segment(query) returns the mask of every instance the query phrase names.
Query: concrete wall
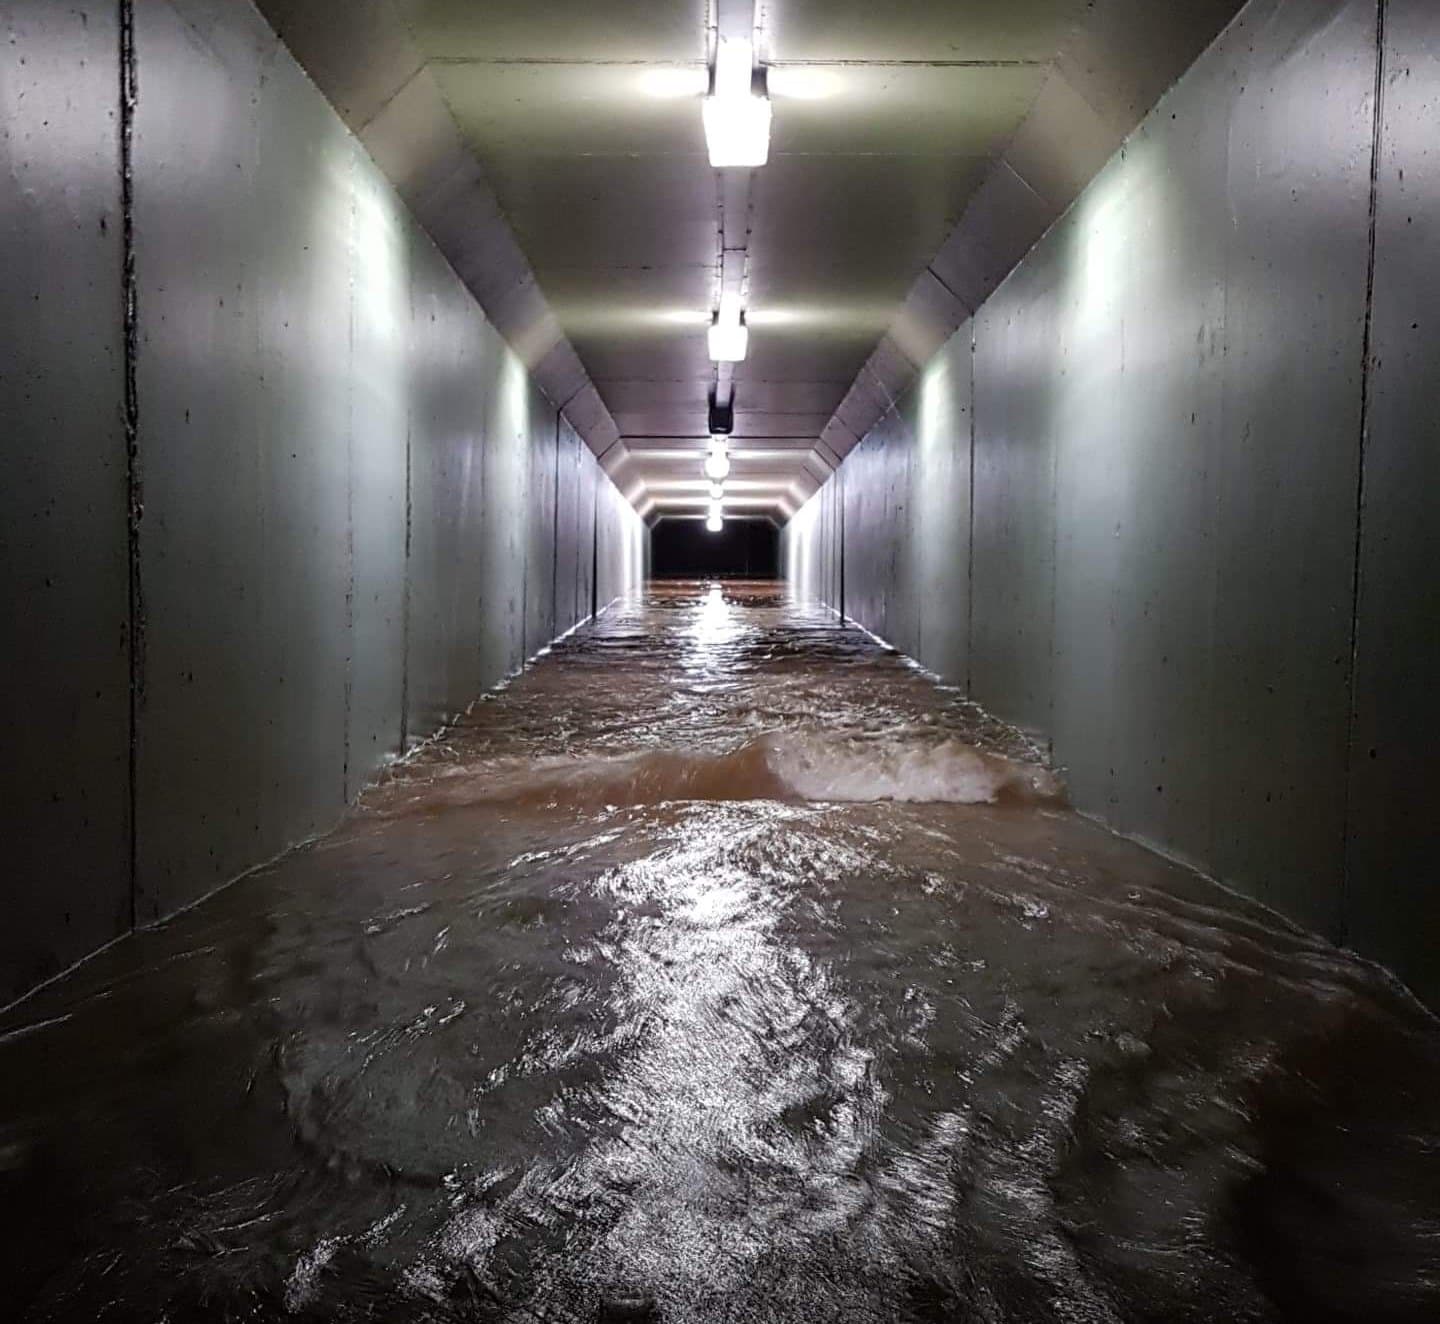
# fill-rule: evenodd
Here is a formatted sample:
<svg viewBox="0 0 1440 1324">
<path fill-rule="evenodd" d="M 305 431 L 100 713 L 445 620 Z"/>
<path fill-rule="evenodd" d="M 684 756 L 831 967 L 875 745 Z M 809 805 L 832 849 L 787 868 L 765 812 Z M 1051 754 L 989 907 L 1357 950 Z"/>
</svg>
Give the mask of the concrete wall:
<svg viewBox="0 0 1440 1324">
<path fill-rule="evenodd" d="M 8 461 L 0 539 L 12 667 L 4 720 L 7 922 L 0 931 L 0 1002 L 20 993 L 130 927 L 162 916 L 333 821 L 384 761 L 434 730 L 548 641 L 639 582 L 644 527 L 493 328 L 379 172 L 254 10 L 231 0 L 138 0 L 133 8 L 138 96 L 133 117 L 134 341 L 127 356 L 118 7 L 95 11 L 24 0 L 6 7 L 0 55 L 0 158 L 6 196 L 0 218 L 0 315 L 9 331 L 0 362 L 0 422 Z M 135 464 L 126 455 L 126 363 L 134 368 Z M 602 597 L 593 591 L 598 546 Z"/>
<path fill-rule="evenodd" d="M 1387 0 L 1385 64 L 1378 64 L 1378 0 L 1254 0 L 978 313 L 786 532 L 791 566 L 827 565 L 826 507 L 843 505 L 843 597 L 821 573 L 825 599 L 970 691 L 990 709 L 1049 740 L 1079 806 L 1392 965 L 1428 998 L 1440 997 L 1432 940 L 1440 921 L 1436 777 L 1428 757 L 1440 736 L 1440 709 L 1430 681 L 1440 663 L 1440 605 L 1430 569 L 1440 552 L 1434 509 L 1440 452 L 1429 384 L 1440 346 L 1434 254 L 1440 222 L 1440 154 L 1432 131 L 1440 101 L 1440 10 L 1419 0 Z M 1378 141 L 1372 283 L 1372 169 Z"/>
<path fill-rule="evenodd" d="M 1440 818 L 1435 753 L 1440 741 L 1440 514 L 1440 423 L 1435 386 L 1440 360 L 1440 13 L 1432 0 L 1388 0 L 1383 133 L 1379 163 L 1372 341 L 1365 461 L 1347 832 L 1346 921 L 1354 945 L 1403 963 L 1417 985 L 1440 1002 Z"/>
<path fill-rule="evenodd" d="M 597 466 L 596 488 L 598 495 L 595 519 L 594 596 L 601 608 L 632 590 L 633 586 L 648 579 L 649 529 L 636 529 L 633 509 L 618 497 L 618 492 Z"/>
<path fill-rule="evenodd" d="M 838 611 L 845 598 L 842 574 L 842 537 L 844 494 L 847 471 L 843 465 L 826 484 L 781 529 L 780 550 L 781 576 L 787 581 L 793 593 L 802 600 L 824 602 Z"/>
<path fill-rule="evenodd" d="M 122 224 L 118 173 L 118 35 L 113 6 L 89 15 L 47 0 L 12 0 L 0 12 L 0 439 L 5 456 L 0 495 L 0 591 L 3 596 L 5 700 L 0 726 L 0 808 L 6 844 L 0 936 L 0 1002 L 122 931 L 130 924 L 129 839 L 129 659 L 126 448 L 123 409 Z"/>
</svg>

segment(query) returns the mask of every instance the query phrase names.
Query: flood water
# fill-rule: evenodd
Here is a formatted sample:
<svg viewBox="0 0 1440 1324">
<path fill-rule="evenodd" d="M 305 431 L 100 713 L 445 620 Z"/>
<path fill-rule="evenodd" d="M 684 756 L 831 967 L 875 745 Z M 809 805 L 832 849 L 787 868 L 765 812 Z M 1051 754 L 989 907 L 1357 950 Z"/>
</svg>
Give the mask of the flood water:
<svg viewBox="0 0 1440 1324">
<path fill-rule="evenodd" d="M 603 615 L 390 774 L 332 836 L 253 875 L 160 929 L 126 940 L 0 1019 L 0 1313 L 31 1320 L 736 1321 L 1440 1321 L 1440 1026 L 1381 971 L 1076 816 L 1029 744 L 865 635 L 760 586 L 679 585 Z"/>
</svg>

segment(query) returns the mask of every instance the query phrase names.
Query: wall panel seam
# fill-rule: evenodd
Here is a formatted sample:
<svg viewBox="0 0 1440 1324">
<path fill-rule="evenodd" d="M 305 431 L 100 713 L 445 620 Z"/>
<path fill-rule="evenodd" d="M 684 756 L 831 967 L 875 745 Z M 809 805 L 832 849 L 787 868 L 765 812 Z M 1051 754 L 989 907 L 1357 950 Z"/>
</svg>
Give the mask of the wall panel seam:
<svg viewBox="0 0 1440 1324">
<path fill-rule="evenodd" d="M 347 262 L 348 272 L 348 371 L 346 381 L 346 455 L 345 460 L 346 494 L 345 546 L 346 580 L 344 620 L 346 647 L 343 691 L 342 770 L 342 804 L 350 802 L 355 645 L 355 395 L 357 300 L 359 182 L 356 177 L 358 159 L 352 154 L 348 167 L 350 202 Z"/>
<path fill-rule="evenodd" d="M 553 500 L 551 516 L 552 534 L 552 580 L 550 606 L 550 636 L 552 641 L 559 633 L 558 566 L 560 519 L 559 493 L 560 487 L 560 441 L 562 429 L 562 413 L 557 407 L 554 425 L 554 465 Z"/>
<path fill-rule="evenodd" d="M 1352 785 L 1357 724 L 1360 613 L 1363 588 L 1362 554 L 1364 549 L 1366 486 L 1366 467 L 1372 403 L 1373 348 L 1380 178 L 1385 122 L 1385 84 L 1387 72 L 1387 25 L 1389 0 L 1376 0 L 1376 37 L 1375 76 L 1372 109 L 1372 155 L 1369 186 L 1368 246 L 1360 389 L 1360 424 L 1356 459 L 1350 619 L 1350 652 L 1347 679 L 1346 729 L 1342 785 L 1340 897 L 1336 942 L 1343 944 L 1349 935 Z"/>
<path fill-rule="evenodd" d="M 398 754 L 402 756 L 407 752 L 409 737 L 409 667 L 411 643 L 411 594 L 413 505 L 412 482 L 412 447 L 413 423 L 407 409 L 407 430 L 405 446 L 405 508 L 401 617 L 402 628 L 400 738 Z"/>
<path fill-rule="evenodd" d="M 143 513 L 143 492 L 139 450 L 138 351 L 138 294 L 134 214 L 134 136 L 138 90 L 138 68 L 133 0 L 118 0 L 119 63 L 119 132 L 122 233 L 123 415 L 126 487 L 127 553 L 128 734 L 126 803 L 129 904 L 129 926 L 132 931 L 138 926 L 138 724 L 144 684 L 144 614 L 140 553 L 140 524 Z"/>
<path fill-rule="evenodd" d="M 600 506 L 600 480 L 606 477 L 603 473 L 597 470 L 597 479 L 594 490 L 593 497 L 591 576 L 591 585 L 589 619 L 593 620 L 598 615 L 598 559 Z"/>
<path fill-rule="evenodd" d="M 978 345 L 977 325 L 972 320 L 970 340 L 969 368 L 970 380 L 969 403 L 968 487 L 967 579 L 967 611 L 965 645 L 966 650 L 964 683 L 966 698 L 973 698 L 973 659 L 975 539 L 975 472 L 977 424 L 976 356 Z"/>
</svg>

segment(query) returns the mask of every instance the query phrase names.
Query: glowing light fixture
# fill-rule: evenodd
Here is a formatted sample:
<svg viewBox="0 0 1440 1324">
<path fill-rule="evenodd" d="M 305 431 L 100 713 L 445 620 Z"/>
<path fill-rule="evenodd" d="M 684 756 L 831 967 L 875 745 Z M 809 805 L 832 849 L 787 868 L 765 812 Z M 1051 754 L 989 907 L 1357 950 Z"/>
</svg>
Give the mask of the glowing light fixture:
<svg viewBox="0 0 1440 1324">
<path fill-rule="evenodd" d="M 712 482 L 709 490 L 709 494 L 712 501 L 719 501 L 723 500 L 724 492 L 724 487 L 722 482 Z"/>
<path fill-rule="evenodd" d="M 722 483 L 730 473 L 730 461 L 723 439 L 716 438 L 711 440 L 711 451 L 704 464 L 704 473 L 715 483 Z"/>
<path fill-rule="evenodd" d="M 723 505 L 718 501 L 712 501 L 710 505 L 706 524 L 707 530 L 713 533 L 722 531 L 723 525 Z"/>
<path fill-rule="evenodd" d="M 745 360 L 748 350 L 748 331 L 739 295 L 726 293 L 721 297 L 719 309 L 709 329 L 708 338 L 710 359 L 715 362 L 737 362 Z"/>
<path fill-rule="evenodd" d="M 748 352 L 748 329 L 743 322 L 727 326 L 717 319 L 711 324 L 708 335 L 709 355 L 712 361 L 719 363 L 744 361 Z"/>
<path fill-rule="evenodd" d="M 733 36 L 720 36 L 717 45 L 714 74 L 713 93 L 715 100 L 724 103 L 733 103 L 751 97 L 753 90 L 754 52 L 752 40 Z"/>
<path fill-rule="evenodd" d="M 704 100 L 702 113 L 711 166 L 718 168 L 752 168 L 765 165 L 769 154 L 772 108 L 768 97 L 753 93 L 754 58 L 753 45 L 749 40 L 728 39 L 722 36 L 718 41 L 712 94 Z"/>
</svg>

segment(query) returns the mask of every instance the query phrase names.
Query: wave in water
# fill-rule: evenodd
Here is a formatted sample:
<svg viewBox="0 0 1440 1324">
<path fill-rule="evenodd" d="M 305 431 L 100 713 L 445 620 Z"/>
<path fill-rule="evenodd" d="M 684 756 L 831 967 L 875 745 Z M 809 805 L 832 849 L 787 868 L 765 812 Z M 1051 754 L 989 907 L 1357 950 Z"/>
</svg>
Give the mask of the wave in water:
<svg viewBox="0 0 1440 1324">
<path fill-rule="evenodd" d="M 723 754 L 693 754 L 664 749 L 625 755 L 505 759 L 453 767 L 424 790 L 423 802 L 460 804 L 502 801 L 581 808 L 638 805 L 691 800 L 772 800 L 809 802 L 1008 803 L 1056 803 L 1064 798 L 1060 779 L 1043 766 L 1015 761 L 959 741 L 908 730 L 878 736 L 838 737 L 804 731 L 767 733 Z"/>
</svg>

